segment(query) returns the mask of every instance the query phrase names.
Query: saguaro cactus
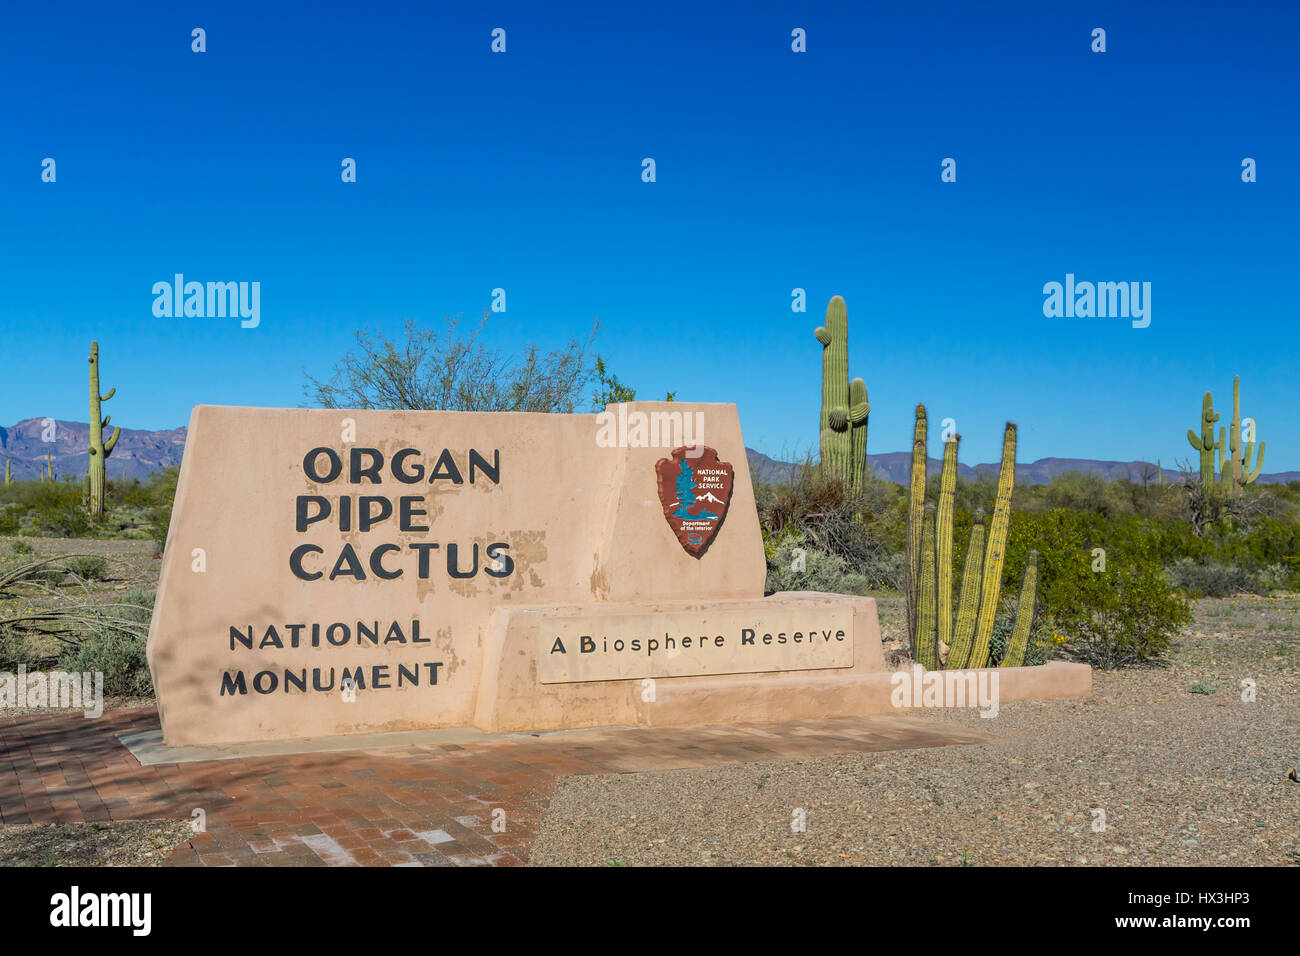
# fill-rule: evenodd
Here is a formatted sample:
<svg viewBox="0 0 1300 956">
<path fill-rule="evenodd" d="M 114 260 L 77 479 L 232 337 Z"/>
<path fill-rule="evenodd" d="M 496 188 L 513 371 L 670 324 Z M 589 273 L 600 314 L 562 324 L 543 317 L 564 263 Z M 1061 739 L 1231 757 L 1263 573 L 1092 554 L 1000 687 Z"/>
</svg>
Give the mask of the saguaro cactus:
<svg viewBox="0 0 1300 956">
<path fill-rule="evenodd" d="M 906 551 L 907 571 L 907 593 L 909 644 L 916 651 L 916 611 L 918 596 L 922 541 L 922 526 L 924 509 L 927 465 L 927 422 L 925 405 L 916 405 L 909 491 Z"/>
<path fill-rule="evenodd" d="M 5 476 L 4 481 L 6 485 L 13 484 L 11 461 L 6 459 L 5 468 Z"/>
<path fill-rule="evenodd" d="M 1218 444 L 1220 474 L 1230 491 L 1236 492 L 1242 485 L 1252 483 L 1257 479 L 1261 471 L 1266 443 L 1258 442 L 1258 457 L 1254 455 L 1256 444 L 1252 428 L 1252 440 L 1247 442 L 1243 451 L 1241 439 L 1240 378 L 1235 375 L 1233 390 L 1233 414 L 1231 422 L 1231 430 L 1226 443 L 1221 435 Z M 1252 456 L 1256 459 L 1252 470 L 1251 463 Z"/>
<path fill-rule="evenodd" d="M 991 635 L 1000 595 L 1001 581 L 1009 523 L 1011 499 L 1014 483 L 1015 457 L 1017 426 L 1013 423 L 1007 423 L 1004 435 L 1003 450 L 993 516 L 991 522 L 983 567 L 983 581 L 981 587 L 981 598 L 975 634 L 967 667 L 977 668 L 986 666 Z"/>
<path fill-rule="evenodd" d="M 939 501 L 936 518 L 937 636 L 941 653 L 946 647 L 949 651 L 953 640 L 952 631 L 953 626 L 952 609 L 953 523 L 957 474 L 957 457 L 960 435 L 954 435 L 945 442 L 940 484 Z"/>
<path fill-rule="evenodd" d="M 1012 633 L 1001 663 L 1003 667 L 1023 666 L 1029 636 L 1032 629 L 1036 606 L 1038 563 L 1038 551 L 1030 551 L 1028 555 Z"/>
<path fill-rule="evenodd" d="M 106 462 L 115 447 L 120 436 L 121 427 L 115 427 L 107 442 L 103 437 L 103 429 L 109 425 L 110 416 L 101 417 L 101 402 L 108 401 L 115 393 L 115 386 L 106 394 L 100 395 L 98 342 L 93 340 L 89 357 L 90 434 L 88 475 L 89 481 L 88 510 L 91 515 L 100 516 L 104 513 L 104 497 L 106 481 Z"/>
<path fill-rule="evenodd" d="M 936 530 L 935 507 L 929 503 L 925 508 L 922 526 L 922 546 L 918 591 L 916 653 L 913 658 L 929 671 L 939 669 L 936 622 L 936 557 L 935 534 Z"/>
<path fill-rule="evenodd" d="M 822 380 L 822 400 L 819 421 L 819 444 L 822 466 L 827 472 L 848 484 L 855 484 L 864 472 L 867 422 L 870 409 L 865 382 L 860 379 L 849 380 L 847 310 L 843 298 L 837 295 L 830 300 L 827 308 L 825 325 L 816 329 L 814 334 L 823 347 Z"/>
<path fill-rule="evenodd" d="M 961 591 L 952 645 L 949 650 L 945 666 L 949 669 L 965 668 L 970 653 L 980 604 L 980 593 L 985 540 L 984 512 L 980 510 L 976 513 L 969 541 L 963 573 Z"/>
<path fill-rule="evenodd" d="M 1200 455 L 1200 472 L 1202 485 L 1208 488 L 1214 483 L 1215 451 L 1221 447 L 1222 438 L 1217 443 L 1214 436 L 1214 424 L 1221 418 L 1213 409 L 1213 399 L 1210 391 L 1206 391 L 1203 398 L 1200 435 L 1189 428 L 1187 435 L 1189 443 Z"/>
</svg>

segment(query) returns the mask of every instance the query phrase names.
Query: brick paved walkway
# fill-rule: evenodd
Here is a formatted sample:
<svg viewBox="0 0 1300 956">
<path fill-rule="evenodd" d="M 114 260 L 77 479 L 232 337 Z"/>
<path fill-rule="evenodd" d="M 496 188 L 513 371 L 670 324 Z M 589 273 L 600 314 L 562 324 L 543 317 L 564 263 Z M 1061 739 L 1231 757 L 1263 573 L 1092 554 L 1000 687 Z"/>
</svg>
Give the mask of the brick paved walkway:
<svg viewBox="0 0 1300 956">
<path fill-rule="evenodd" d="M 0 823 L 65 823 L 133 819 L 188 819 L 195 808 L 205 811 L 207 831 L 172 853 L 172 865 L 522 865 L 541 826 L 557 777 L 574 774 L 628 772 L 705 766 L 718 763 L 795 759 L 830 753 L 861 752 L 982 742 L 983 735 L 894 716 L 696 728 L 603 730 L 536 737 L 506 737 L 469 745 L 418 746 L 142 766 L 116 738 L 118 733 L 158 729 L 156 712 L 148 709 L 110 712 L 99 718 L 47 716 L 0 719 Z M 504 810 L 505 832 L 493 832 L 493 810 Z"/>
</svg>

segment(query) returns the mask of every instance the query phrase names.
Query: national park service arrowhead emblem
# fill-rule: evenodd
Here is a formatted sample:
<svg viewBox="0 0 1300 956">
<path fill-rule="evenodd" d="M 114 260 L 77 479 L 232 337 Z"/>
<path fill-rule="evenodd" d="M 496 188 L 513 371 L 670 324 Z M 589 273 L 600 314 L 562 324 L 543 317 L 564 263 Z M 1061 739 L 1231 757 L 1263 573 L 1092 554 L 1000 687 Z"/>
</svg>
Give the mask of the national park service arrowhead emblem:
<svg viewBox="0 0 1300 956">
<path fill-rule="evenodd" d="M 732 465 L 719 460 L 716 450 L 706 446 L 687 446 L 675 449 L 669 458 L 659 460 L 656 466 L 659 496 L 667 522 L 686 551 L 697 558 L 701 557 L 715 538 L 726 516 L 733 487 L 734 473 Z"/>
</svg>

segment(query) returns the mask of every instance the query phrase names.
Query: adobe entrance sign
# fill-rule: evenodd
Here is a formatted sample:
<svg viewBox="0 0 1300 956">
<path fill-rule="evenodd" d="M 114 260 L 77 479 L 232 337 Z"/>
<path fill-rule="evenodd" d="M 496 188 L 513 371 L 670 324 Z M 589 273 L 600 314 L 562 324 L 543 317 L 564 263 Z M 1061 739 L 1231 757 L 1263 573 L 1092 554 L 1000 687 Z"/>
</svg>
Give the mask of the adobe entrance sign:
<svg viewBox="0 0 1300 956">
<path fill-rule="evenodd" d="M 765 561 L 738 416 L 732 405 L 629 403 L 602 415 L 294 410 L 198 406 L 191 419 L 148 648 L 167 744 L 178 745 L 459 726 L 495 731 L 767 719 L 867 712 L 861 679 L 885 677 L 874 604 L 870 599 L 804 593 L 763 596 Z"/>
</svg>

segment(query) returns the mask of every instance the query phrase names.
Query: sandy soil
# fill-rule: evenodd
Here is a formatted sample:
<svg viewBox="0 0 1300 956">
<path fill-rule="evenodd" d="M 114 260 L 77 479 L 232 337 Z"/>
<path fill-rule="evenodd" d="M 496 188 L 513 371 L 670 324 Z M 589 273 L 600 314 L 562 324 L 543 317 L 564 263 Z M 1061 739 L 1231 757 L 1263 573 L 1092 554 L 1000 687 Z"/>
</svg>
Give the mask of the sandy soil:
<svg viewBox="0 0 1300 956">
<path fill-rule="evenodd" d="M 1300 598 L 1293 597 L 1198 601 L 1192 631 L 1177 645 L 1168 667 L 1096 674 L 1092 699 L 1006 703 L 992 720 L 968 711 L 913 712 L 924 719 L 972 726 L 997 736 L 991 744 L 651 773 L 574 777 L 561 780 L 531 860 L 532 865 L 1018 865 L 1292 865 L 1300 863 L 1300 784 L 1286 778 L 1300 757 Z M 1254 681 L 1255 701 L 1244 700 L 1245 681 Z M 802 833 L 792 827 L 800 810 L 807 822 Z"/>
</svg>

